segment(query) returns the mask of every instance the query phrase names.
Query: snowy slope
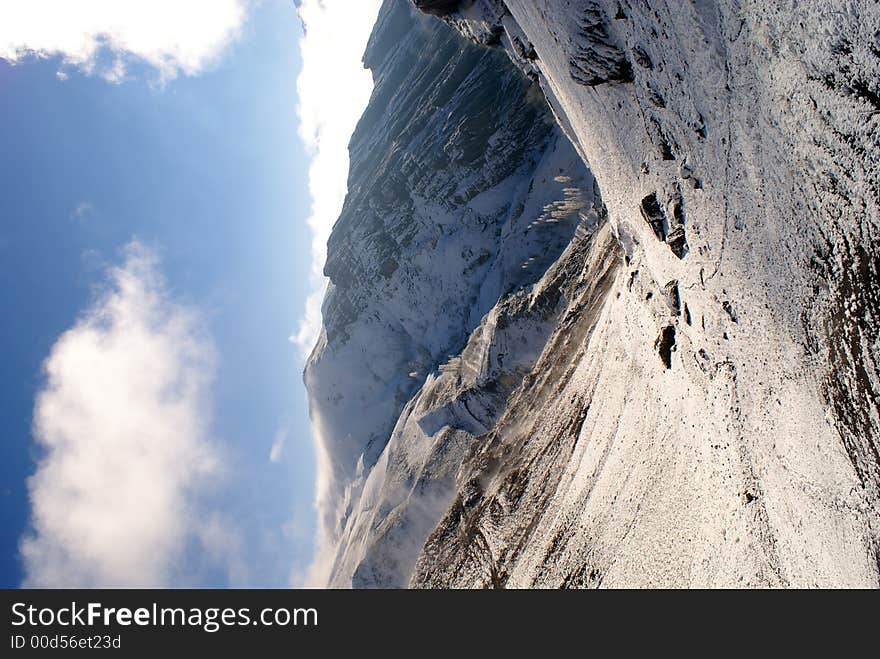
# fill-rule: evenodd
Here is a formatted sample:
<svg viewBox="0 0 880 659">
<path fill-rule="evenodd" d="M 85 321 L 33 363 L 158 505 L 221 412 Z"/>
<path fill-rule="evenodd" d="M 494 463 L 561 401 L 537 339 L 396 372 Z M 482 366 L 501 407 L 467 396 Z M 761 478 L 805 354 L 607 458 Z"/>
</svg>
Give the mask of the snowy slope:
<svg viewBox="0 0 880 659">
<path fill-rule="evenodd" d="M 391 437 L 401 413 L 415 393 L 440 376 L 438 368 L 463 349 L 469 335 L 502 296 L 535 282 L 566 248 L 580 223 L 595 223 L 593 179 L 572 146 L 555 125 L 538 88 L 520 75 L 504 54 L 475 47 L 441 23 L 418 14 L 405 0 L 388 0 L 364 57 L 376 80 L 371 102 L 352 139 L 349 193 L 329 243 L 326 273 L 332 282 L 324 303 L 324 330 L 305 372 L 319 445 L 319 506 L 328 544 L 341 547 L 332 572 L 334 582 L 348 584 L 369 539 L 377 505 L 384 511 L 400 504 L 389 480 L 378 495 L 373 489 L 396 443 Z M 453 473 L 441 484 L 448 492 L 436 495 L 443 504 L 433 517 L 419 516 L 424 527 L 409 559 L 411 569 L 421 542 L 445 510 L 451 491 Z M 439 412 L 421 424 L 432 429 L 427 435 L 414 425 L 419 442 L 432 435 L 443 414 Z M 396 478 L 409 486 L 410 464 L 397 468 Z M 394 581 L 405 585 L 409 571 Z"/>
<path fill-rule="evenodd" d="M 366 485 L 334 542 L 339 551 L 334 583 L 345 585 L 486 586 L 877 586 L 880 576 L 880 331 L 880 8 L 873 2 L 762 3 L 741 1 L 468 0 L 436 3 L 416 0 L 472 41 L 506 51 L 524 76 L 539 80 L 561 128 L 595 176 L 605 206 L 587 217 L 553 266 L 536 269 L 534 286 L 468 308 L 465 322 L 444 325 L 445 344 L 413 369 L 398 363 L 378 376 L 381 384 L 414 372 L 412 388 L 398 387 L 394 405 L 370 408 L 387 421 L 355 481 Z M 430 269 L 451 263 L 442 253 L 423 260 L 406 244 L 394 261 L 412 265 L 411 281 L 430 281 Z M 446 317 L 445 308 L 388 290 L 389 298 L 432 324 Z M 494 259 L 519 259 L 520 240 L 495 243 Z M 461 90 L 475 104 L 493 89 L 485 78 L 481 87 Z M 370 345 L 390 346 L 393 334 L 377 324 Z M 443 205 L 455 198 L 434 187 L 424 198 Z M 341 370 L 324 369 L 325 382 L 347 381 Z M 328 329 L 336 320 L 330 296 L 324 312 Z M 503 368 L 492 370 L 492 352 L 504 353 Z M 458 284 L 479 285 L 452 266 Z M 463 176 L 459 166 L 443 163 L 445 174 Z M 340 351 L 336 369 L 355 362 Z M 370 283 L 359 299 L 377 298 Z M 325 441 L 346 436 L 336 426 Z"/>
</svg>

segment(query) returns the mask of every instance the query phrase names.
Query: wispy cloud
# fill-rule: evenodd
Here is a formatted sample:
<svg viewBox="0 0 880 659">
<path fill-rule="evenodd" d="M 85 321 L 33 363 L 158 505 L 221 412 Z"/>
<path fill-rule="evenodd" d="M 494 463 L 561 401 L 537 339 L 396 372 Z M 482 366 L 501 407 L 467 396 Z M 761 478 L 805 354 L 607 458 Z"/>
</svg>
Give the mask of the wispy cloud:
<svg viewBox="0 0 880 659">
<path fill-rule="evenodd" d="M 82 201 L 70 212 L 70 217 L 76 220 L 83 221 L 95 215 L 96 210 L 93 204 L 87 201 Z"/>
<path fill-rule="evenodd" d="M 285 427 L 280 429 L 277 431 L 272 445 L 270 449 L 269 459 L 271 463 L 280 463 L 282 455 L 286 442 L 289 430 Z"/>
<path fill-rule="evenodd" d="M 0 58 L 15 62 L 29 56 L 44 57 L 61 56 L 66 66 L 77 68 L 88 74 L 98 75 L 111 82 L 119 82 L 125 79 L 127 61 L 139 61 L 153 67 L 164 81 L 181 74 L 196 75 L 213 62 L 237 34 L 246 17 L 246 0 L 76 0 L 4 0 L 0 5 Z M 67 74 L 61 70 L 58 78 L 66 80 Z"/>
<path fill-rule="evenodd" d="M 326 259 L 326 244 L 333 226 L 341 211 L 347 188 L 348 158 L 348 144 L 355 127 L 369 100 L 373 86 L 371 74 L 362 66 L 362 58 L 382 0 L 302 0 L 298 9 L 306 29 L 300 44 L 303 64 L 297 83 L 299 103 L 300 134 L 310 154 L 309 183 L 311 210 L 308 220 L 312 235 L 311 293 L 308 297 L 303 319 L 295 335 L 290 338 L 306 355 L 314 345 L 321 329 L 321 304 L 326 284 L 322 269 Z"/>
<path fill-rule="evenodd" d="M 56 341 L 44 365 L 46 381 L 36 400 L 33 424 L 34 439 L 45 452 L 28 484 L 31 508 L 31 530 L 21 542 L 27 586 L 157 586 L 175 583 L 186 548 L 198 543 L 204 552 L 223 552 L 235 543 L 217 530 L 216 520 L 203 529 L 200 497 L 209 481 L 220 473 L 221 459 L 209 440 L 210 408 L 209 396 L 215 361 L 215 352 L 194 309 L 173 303 L 165 287 L 154 254 L 136 241 L 127 247 L 125 263 L 109 271 L 106 290 L 74 325 Z"/>
</svg>

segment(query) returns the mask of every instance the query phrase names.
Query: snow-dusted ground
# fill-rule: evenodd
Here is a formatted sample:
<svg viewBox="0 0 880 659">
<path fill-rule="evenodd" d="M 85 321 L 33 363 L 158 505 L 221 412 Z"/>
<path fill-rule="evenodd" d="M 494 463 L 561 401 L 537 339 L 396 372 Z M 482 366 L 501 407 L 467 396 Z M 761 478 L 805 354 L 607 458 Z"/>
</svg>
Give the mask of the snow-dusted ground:
<svg viewBox="0 0 880 659">
<path fill-rule="evenodd" d="M 411 296 L 359 272 L 356 299 L 365 308 L 394 308 L 383 323 L 368 321 L 376 311 L 341 314 L 331 295 L 325 308 L 328 341 L 319 345 L 307 372 L 315 415 L 336 474 L 325 501 L 340 501 L 327 538 L 338 549 L 333 583 L 347 585 L 486 586 L 877 586 L 880 579 L 880 331 L 880 7 L 874 2 L 763 3 L 742 1 L 465 0 L 432 4 L 435 12 L 473 41 L 502 46 L 526 75 L 539 80 L 559 122 L 597 180 L 609 221 L 582 172 L 574 192 L 529 185 L 530 194 L 549 195 L 521 212 L 511 228 L 537 220 L 547 200 L 577 197 L 583 219 L 553 266 L 543 263 L 507 297 L 504 285 L 476 295 L 494 265 L 476 273 L 449 256 L 474 240 L 441 183 L 419 196 L 410 179 L 400 184 L 426 213 L 364 215 L 362 201 L 352 201 L 331 242 L 331 258 L 380 264 L 353 225 L 378 216 L 401 249 L 393 255 Z M 493 263 L 521 263 L 541 248 L 515 233 L 481 244 Z M 457 236 L 447 251 L 416 249 L 403 226 Z M 473 210 L 497 208 L 524 188 L 492 180 Z M 476 110 L 492 91 L 488 72 L 479 85 L 458 87 L 461 112 Z M 379 80 L 372 110 L 404 122 L 413 114 L 382 99 Z M 445 108 L 411 82 L 399 83 L 418 107 Z M 429 176 L 470 180 L 459 162 L 443 161 Z M 389 53 L 404 53 L 420 31 L 401 27 Z M 450 304 L 443 286 L 478 299 L 476 304 Z M 397 340 L 401 326 L 423 351 L 411 367 L 411 345 Z M 423 159 L 445 150 L 409 141 L 407 145 Z M 532 164 L 563 147 L 535 147 L 540 156 L 509 156 Z M 349 317 L 344 341 L 331 336 L 340 316 Z M 398 182 L 400 165 L 389 165 L 380 176 Z M 410 61 L 437 82 L 423 55 Z M 542 166 L 523 165 L 523 182 Z"/>
</svg>

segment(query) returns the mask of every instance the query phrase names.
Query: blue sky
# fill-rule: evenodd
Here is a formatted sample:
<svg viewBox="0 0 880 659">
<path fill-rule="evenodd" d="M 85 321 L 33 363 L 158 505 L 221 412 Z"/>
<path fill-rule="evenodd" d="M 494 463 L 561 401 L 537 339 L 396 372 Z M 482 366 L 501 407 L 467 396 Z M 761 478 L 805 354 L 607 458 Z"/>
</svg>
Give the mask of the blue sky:
<svg viewBox="0 0 880 659">
<path fill-rule="evenodd" d="M 135 240 L 156 255 L 167 295 L 175 303 L 197 310 L 215 347 L 217 362 L 210 390 L 214 410 L 209 434 L 229 464 L 218 487 L 205 496 L 239 539 L 238 558 L 249 566 L 244 576 L 232 577 L 226 569 L 200 567 L 195 556 L 192 584 L 282 586 L 309 564 L 314 528 L 314 460 L 301 375 L 303 356 L 287 338 L 298 329 L 307 295 L 314 289 L 307 180 L 310 160 L 298 135 L 296 80 L 301 65 L 298 47 L 301 29 L 292 2 L 266 2 L 254 6 L 241 34 L 216 63 L 196 76 L 180 76 L 161 84 L 149 66 L 130 66 L 127 79 L 117 85 L 68 67 L 65 80 L 58 79 L 59 58 L 28 59 L 12 65 L 0 59 L 0 140 L 4 155 L 0 162 L 0 304 L 3 310 L 0 393 L 2 481 L 0 555 L 0 584 L 17 587 L 25 577 L 18 547 L 30 519 L 27 483 L 42 453 L 30 436 L 35 397 L 46 381 L 41 367 L 61 334 L 73 327 L 107 285 L 108 269 L 125 263 L 125 247 Z M 268 460 L 273 442 L 286 435 L 278 462 Z"/>
</svg>

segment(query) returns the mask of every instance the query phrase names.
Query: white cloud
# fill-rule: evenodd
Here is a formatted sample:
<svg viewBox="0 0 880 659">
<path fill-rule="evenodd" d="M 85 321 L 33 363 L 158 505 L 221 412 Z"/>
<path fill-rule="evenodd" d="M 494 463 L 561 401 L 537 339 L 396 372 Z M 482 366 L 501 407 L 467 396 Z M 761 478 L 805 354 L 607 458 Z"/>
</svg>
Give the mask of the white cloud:
<svg viewBox="0 0 880 659">
<path fill-rule="evenodd" d="M 158 586 L 173 583 L 188 547 L 218 535 L 200 528 L 200 497 L 211 479 L 219 476 L 220 460 L 209 440 L 209 395 L 215 359 L 212 344 L 204 335 L 197 313 L 169 300 L 153 254 L 137 242 L 128 245 L 124 265 L 110 270 L 107 290 L 70 330 L 57 339 L 44 365 L 46 381 L 36 400 L 33 425 L 34 439 L 45 452 L 29 482 L 32 529 L 20 543 L 28 586 Z"/>
<path fill-rule="evenodd" d="M 70 218 L 83 221 L 91 217 L 95 214 L 96 210 L 93 204 L 87 201 L 82 201 L 70 212 Z"/>
<path fill-rule="evenodd" d="M 346 192 L 349 167 L 348 142 L 369 101 L 373 88 L 372 74 L 362 66 L 362 58 L 381 5 L 382 0 L 302 0 L 299 4 L 299 13 L 304 25 L 304 35 L 300 42 L 302 69 L 297 81 L 301 137 L 311 158 L 309 171 L 310 213 L 307 221 L 312 234 L 310 291 L 299 328 L 290 339 L 307 356 L 319 337 L 322 323 L 321 306 L 326 286 L 323 270 L 327 252 L 327 243 L 334 225 L 341 212 Z M 322 586 L 326 584 L 331 552 L 327 531 L 319 521 L 312 563 L 307 570 L 292 572 L 292 585 Z M 315 441 L 316 457 L 316 506 L 320 507 L 329 478 L 330 464 L 320 441 Z M 321 433 L 313 418 L 313 436 Z"/>
<path fill-rule="evenodd" d="M 88 74 L 96 74 L 111 82 L 119 82 L 125 79 L 127 58 L 140 61 L 156 69 L 164 81 L 180 74 L 195 75 L 214 61 L 238 32 L 246 16 L 245 0 L 3 0 L 0 4 L 0 58 L 15 62 L 29 56 L 44 57 L 61 56 L 66 66 L 77 67 Z M 101 53 L 104 48 L 112 54 L 109 64 L 102 62 Z M 66 79 L 67 73 L 59 70 L 59 79 Z"/>
<path fill-rule="evenodd" d="M 279 463 L 286 443 L 288 432 L 289 432 L 287 428 L 280 428 L 277 432 L 270 450 L 269 459 L 271 463 Z"/>
<path fill-rule="evenodd" d="M 347 188 L 347 175 L 349 167 L 348 143 L 356 125 L 368 102 L 373 89 L 372 76 L 362 65 L 362 58 L 382 0 L 302 0 L 298 10 L 305 26 L 305 33 L 300 43 L 303 66 L 297 82 L 299 104 L 300 134 L 310 154 L 309 187 L 311 198 L 311 211 L 307 221 L 312 233 L 311 293 L 308 298 L 303 319 L 297 332 L 291 339 L 305 354 L 315 345 L 321 326 L 320 308 L 326 284 L 322 269 L 326 259 L 326 245 L 333 225 L 340 214 Z"/>
</svg>

